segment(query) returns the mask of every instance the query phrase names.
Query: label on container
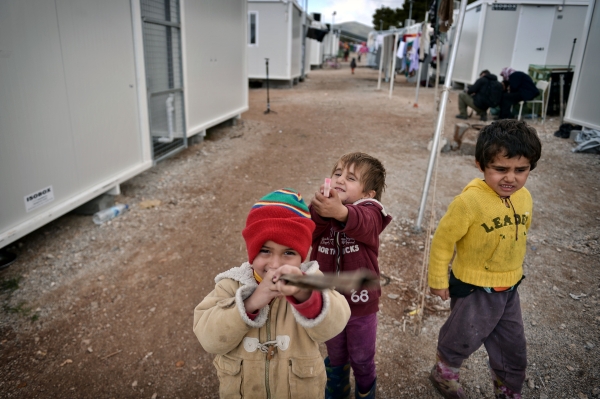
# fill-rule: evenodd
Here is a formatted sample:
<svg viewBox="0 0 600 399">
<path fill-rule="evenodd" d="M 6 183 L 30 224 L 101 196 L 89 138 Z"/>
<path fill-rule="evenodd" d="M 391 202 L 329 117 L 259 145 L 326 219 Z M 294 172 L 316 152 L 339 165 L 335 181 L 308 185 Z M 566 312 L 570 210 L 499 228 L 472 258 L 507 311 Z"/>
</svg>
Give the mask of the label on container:
<svg viewBox="0 0 600 399">
<path fill-rule="evenodd" d="M 497 11 L 516 11 L 517 9 L 517 4 L 510 4 L 496 3 L 492 5 L 492 10 Z"/>
<path fill-rule="evenodd" d="M 53 189 L 52 185 L 47 187 L 25 196 L 24 199 L 26 208 L 26 212 L 30 212 L 51 202 L 54 200 Z"/>
</svg>

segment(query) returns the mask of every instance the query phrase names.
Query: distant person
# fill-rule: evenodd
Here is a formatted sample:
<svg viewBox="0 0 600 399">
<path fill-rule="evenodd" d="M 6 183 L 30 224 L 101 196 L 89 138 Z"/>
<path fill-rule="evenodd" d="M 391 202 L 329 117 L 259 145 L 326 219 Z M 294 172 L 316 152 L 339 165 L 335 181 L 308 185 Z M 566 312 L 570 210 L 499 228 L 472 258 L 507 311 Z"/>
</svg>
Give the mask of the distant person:
<svg viewBox="0 0 600 399">
<path fill-rule="evenodd" d="M 515 118 L 514 117 L 511 109 L 513 105 L 518 103 L 521 101 L 528 101 L 532 100 L 539 95 L 539 91 L 531 77 L 523 72 L 517 71 L 509 67 L 504 67 L 500 73 L 503 79 L 503 83 L 505 90 L 502 96 L 499 119 Z"/>
<path fill-rule="evenodd" d="M 378 255 L 380 234 L 392 220 L 380 202 L 385 186 L 385 170 L 380 161 L 366 154 L 357 152 L 344 155 L 334 164 L 331 175 L 331 189 L 328 196 L 323 195 L 323 185 L 315 195 L 310 206 L 311 216 L 317 226 L 313 234 L 311 260 L 317 260 L 324 274 L 365 269 L 379 276 Z M 379 286 L 374 289 L 356 291 L 345 295 L 351 310 L 351 316 L 347 325 L 341 333 L 326 342 L 328 356 L 325 360 L 327 379 L 325 399 L 348 398 L 350 393 L 350 367 L 354 372 L 356 398 L 374 399 L 376 395 L 376 368 L 375 364 L 377 321 L 381 289 Z"/>
<path fill-rule="evenodd" d="M 283 189 L 271 193 L 260 199 L 250 211 L 242 234 L 246 243 L 248 262 L 218 274 L 215 279 L 215 287 L 194 310 L 193 330 L 205 351 L 216 354 L 214 362 L 220 384 L 219 393 L 221 398 L 250 398 L 263 399 L 268 397 L 277 398 L 303 397 L 322 398 L 326 383 L 326 373 L 318 344 L 334 337 L 342 331 L 351 314 L 346 298 L 334 290 L 315 291 L 288 285 L 279 277 L 283 274 L 321 274 L 317 262 L 303 262 L 309 251 L 315 224 L 311 219 L 309 210 L 299 193 L 290 189 Z"/>
<path fill-rule="evenodd" d="M 526 251 L 526 240 L 531 221 L 533 203 L 530 193 L 524 186 L 530 173 L 535 167 L 541 155 L 541 143 L 535 130 L 522 121 L 502 120 L 483 127 L 478 137 L 475 154 L 476 164 L 483 174 L 483 180 L 478 178 L 471 181 L 451 203 L 436 229 L 431 245 L 428 281 L 431 293 L 445 300 L 451 297 L 451 313 L 439 332 L 436 363 L 431 372 L 430 379 L 435 387 L 445 398 L 467 398 L 458 378 L 462 363 L 483 344 L 487 350 L 495 398 L 520 399 L 527 366 L 526 341 L 517 286 L 523 281 L 523 263 Z M 448 277 L 448 266 L 451 262 L 451 271 Z"/>
<path fill-rule="evenodd" d="M 472 108 L 480 117 L 480 121 L 487 121 L 487 110 L 492 107 L 495 107 L 499 105 L 502 97 L 503 85 L 498 81 L 497 76 L 492 74 L 488 70 L 484 70 L 479 74 L 480 78 L 476 81 L 474 85 L 468 87 L 466 91 L 459 94 L 459 99 L 458 103 L 459 109 L 459 113 L 455 118 L 464 119 L 468 119 L 468 107 Z"/>
<path fill-rule="evenodd" d="M 352 58 L 350 65 L 352 73 L 353 75 L 354 73 L 354 69 L 355 69 L 357 65 L 356 60 L 355 58 Z"/>
<path fill-rule="evenodd" d="M 349 54 L 350 52 L 348 48 L 345 48 L 343 55 L 345 63 L 346 62 L 348 61 Z"/>
</svg>

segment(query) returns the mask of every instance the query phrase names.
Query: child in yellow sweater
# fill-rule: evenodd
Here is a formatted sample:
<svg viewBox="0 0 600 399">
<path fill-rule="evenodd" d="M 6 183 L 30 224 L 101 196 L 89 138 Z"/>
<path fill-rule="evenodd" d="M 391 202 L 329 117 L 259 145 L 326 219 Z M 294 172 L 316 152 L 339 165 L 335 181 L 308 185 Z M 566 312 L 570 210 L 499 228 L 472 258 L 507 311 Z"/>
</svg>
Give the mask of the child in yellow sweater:
<svg viewBox="0 0 600 399">
<path fill-rule="evenodd" d="M 440 330 L 437 349 L 437 361 L 431 372 L 430 380 L 445 398 L 467 398 L 459 382 L 459 369 L 463 361 L 484 344 L 488 353 L 491 372 L 496 398 L 520 399 L 527 361 L 526 356 L 526 343 L 517 287 L 524 277 L 522 266 L 526 250 L 526 237 L 531 223 L 532 199 L 524 184 L 541 156 L 541 143 L 535 130 L 522 121 L 502 120 L 482 128 L 476 144 L 476 163 L 485 178 L 472 180 L 449 206 L 436 231 L 432 241 L 428 279 L 431 293 L 445 300 L 451 298 L 451 314 Z M 448 277 L 448 266 L 451 261 L 453 266 Z M 455 248 L 457 253 L 452 261 Z"/>
</svg>

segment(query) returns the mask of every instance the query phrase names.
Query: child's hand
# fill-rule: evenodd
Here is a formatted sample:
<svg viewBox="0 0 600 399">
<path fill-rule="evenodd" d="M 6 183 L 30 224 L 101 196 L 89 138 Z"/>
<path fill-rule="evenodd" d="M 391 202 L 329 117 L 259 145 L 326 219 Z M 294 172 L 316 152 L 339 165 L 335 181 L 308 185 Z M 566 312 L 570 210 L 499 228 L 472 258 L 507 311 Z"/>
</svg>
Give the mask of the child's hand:
<svg viewBox="0 0 600 399">
<path fill-rule="evenodd" d="M 244 302 L 245 309 L 249 313 L 253 313 L 269 304 L 273 299 L 282 295 L 279 291 L 274 281 L 275 270 L 270 270 L 264 275 L 263 279 L 256 289 Z"/>
<path fill-rule="evenodd" d="M 321 192 L 317 192 L 311 202 L 312 206 L 321 217 L 333 218 L 343 223 L 347 222 L 348 210 L 342 202 L 336 190 L 331 188 L 330 193 L 330 197 L 326 197 L 321 193 L 323 189 L 323 184 L 320 188 Z"/>
<path fill-rule="evenodd" d="M 280 293 L 285 296 L 292 296 L 300 303 L 305 301 L 311 296 L 312 292 L 311 290 L 302 289 L 298 287 L 290 285 L 287 285 L 285 281 L 279 279 L 281 275 L 288 274 L 298 275 L 302 275 L 302 271 L 297 267 L 288 265 L 284 265 L 275 270 L 273 281 L 275 286 Z"/>
<path fill-rule="evenodd" d="M 441 299 L 445 301 L 445 300 L 449 299 L 449 289 L 436 289 L 430 288 L 430 291 L 432 295 L 436 295 L 440 297 Z"/>
</svg>

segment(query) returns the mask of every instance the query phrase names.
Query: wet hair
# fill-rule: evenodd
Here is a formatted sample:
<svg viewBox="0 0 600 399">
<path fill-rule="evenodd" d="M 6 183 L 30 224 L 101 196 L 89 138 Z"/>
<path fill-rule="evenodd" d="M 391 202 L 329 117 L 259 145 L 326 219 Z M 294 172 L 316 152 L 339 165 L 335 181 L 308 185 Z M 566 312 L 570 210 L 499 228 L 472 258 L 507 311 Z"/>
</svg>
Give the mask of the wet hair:
<svg viewBox="0 0 600 399">
<path fill-rule="evenodd" d="M 530 162 L 530 170 L 535 169 L 537 162 L 540 158 L 542 145 L 535 129 L 522 121 L 510 120 L 500 120 L 484 127 L 480 132 L 477 140 L 475 152 L 475 157 L 483 171 L 495 157 L 501 155 L 507 158 L 519 157 L 520 156 L 527 158 Z"/>
<path fill-rule="evenodd" d="M 360 181 L 363 185 L 364 192 L 375 191 L 375 195 L 374 199 L 380 201 L 383 193 L 386 187 L 385 181 L 386 173 L 384 166 L 379 160 L 367 154 L 359 152 L 344 154 L 334 165 L 332 171 L 332 176 L 338 167 L 344 168 L 348 168 L 353 165 L 355 170 L 360 171 Z"/>
</svg>

